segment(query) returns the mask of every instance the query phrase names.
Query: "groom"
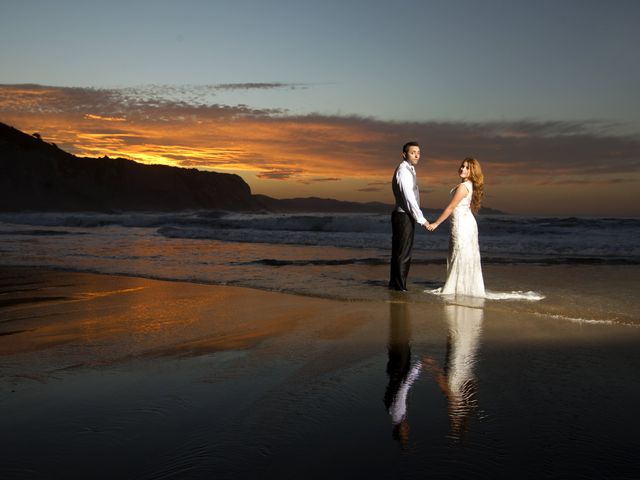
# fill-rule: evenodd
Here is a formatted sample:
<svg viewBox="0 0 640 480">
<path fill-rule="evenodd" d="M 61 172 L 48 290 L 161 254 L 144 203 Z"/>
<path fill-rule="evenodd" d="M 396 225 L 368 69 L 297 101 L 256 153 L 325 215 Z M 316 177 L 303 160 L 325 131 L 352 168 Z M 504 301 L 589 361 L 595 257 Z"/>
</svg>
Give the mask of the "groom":
<svg viewBox="0 0 640 480">
<path fill-rule="evenodd" d="M 392 255 L 390 269 L 389 289 L 400 291 L 407 291 L 406 281 L 410 266 L 415 229 L 416 223 L 426 228 L 430 225 L 423 215 L 419 205 L 419 192 L 416 179 L 415 167 L 420 159 L 420 148 L 418 142 L 408 142 L 403 147 L 403 160 L 396 169 L 392 179 L 392 187 L 395 200 L 395 206 L 392 216 Z"/>
</svg>

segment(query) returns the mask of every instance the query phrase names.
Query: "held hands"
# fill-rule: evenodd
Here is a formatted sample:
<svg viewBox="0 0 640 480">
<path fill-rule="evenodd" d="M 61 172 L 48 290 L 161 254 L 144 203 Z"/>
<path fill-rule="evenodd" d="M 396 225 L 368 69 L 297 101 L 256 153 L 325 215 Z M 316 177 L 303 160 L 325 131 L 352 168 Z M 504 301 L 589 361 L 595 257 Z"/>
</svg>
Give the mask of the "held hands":
<svg viewBox="0 0 640 480">
<path fill-rule="evenodd" d="M 439 226 L 439 223 L 435 222 L 436 223 L 429 223 L 427 220 L 422 226 L 428 231 L 432 232 L 433 231 Z"/>
</svg>

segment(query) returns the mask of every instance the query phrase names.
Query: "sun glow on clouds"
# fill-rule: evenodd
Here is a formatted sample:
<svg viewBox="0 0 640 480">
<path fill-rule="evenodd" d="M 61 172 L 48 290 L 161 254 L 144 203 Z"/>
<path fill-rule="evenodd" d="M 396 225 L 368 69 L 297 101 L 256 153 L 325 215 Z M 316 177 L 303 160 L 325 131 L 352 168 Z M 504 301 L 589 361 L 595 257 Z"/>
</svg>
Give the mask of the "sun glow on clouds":
<svg viewBox="0 0 640 480">
<path fill-rule="evenodd" d="M 113 117 L 109 117 L 91 114 L 86 114 L 85 113 L 84 118 L 92 120 L 96 120 L 112 122 L 123 122 L 127 120 L 124 118 Z"/>
<path fill-rule="evenodd" d="M 427 206 L 440 206 L 447 202 L 449 186 L 457 181 L 456 170 L 461 159 L 469 155 L 480 159 L 487 178 L 487 205 L 518 213 L 562 212 L 638 214 L 637 207 L 627 199 L 626 190 L 640 184 L 640 138 L 636 136 L 618 136 L 611 134 L 611 125 L 594 122 L 492 122 L 471 124 L 458 122 L 390 122 L 354 116 L 330 116 L 315 114 L 291 116 L 281 109 L 256 109 L 243 105 L 232 106 L 211 102 L 223 91 L 237 89 L 297 88 L 294 84 L 232 84 L 194 88 L 89 89 L 0 84 L 0 120 L 29 133 L 39 132 L 45 140 L 79 156 L 128 158 L 141 162 L 238 173 L 249 183 L 253 191 L 280 197 L 295 196 L 324 196 L 346 200 L 391 202 L 389 179 L 400 158 L 400 147 L 407 140 L 416 139 L 421 142 L 423 154 L 418 170 Z"/>
</svg>

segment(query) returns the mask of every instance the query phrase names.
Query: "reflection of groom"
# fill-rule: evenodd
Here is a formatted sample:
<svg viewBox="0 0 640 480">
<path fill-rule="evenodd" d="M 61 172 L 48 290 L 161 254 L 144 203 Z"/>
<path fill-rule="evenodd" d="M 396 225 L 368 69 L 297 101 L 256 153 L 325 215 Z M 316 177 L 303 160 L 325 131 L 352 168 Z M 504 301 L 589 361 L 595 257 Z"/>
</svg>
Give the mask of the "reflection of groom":
<svg viewBox="0 0 640 480">
<path fill-rule="evenodd" d="M 392 216 L 392 255 L 391 259 L 389 289 L 407 292 L 406 281 L 409 271 L 416 223 L 426 228 L 429 224 L 423 215 L 419 205 L 419 192 L 417 184 L 415 168 L 420 159 L 420 148 L 418 142 L 408 142 L 403 146 L 402 161 L 395 171 L 392 180 L 392 187 L 395 200 L 395 206 Z"/>
<path fill-rule="evenodd" d="M 422 370 L 422 363 L 418 361 L 411 367 L 411 349 L 410 345 L 411 327 L 408 305 L 406 302 L 390 302 L 390 317 L 387 372 L 390 379 L 384 395 L 384 403 L 393 423 L 393 437 L 405 447 L 408 441 L 409 425 L 407 411 L 407 399 L 410 388 Z"/>
</svg>

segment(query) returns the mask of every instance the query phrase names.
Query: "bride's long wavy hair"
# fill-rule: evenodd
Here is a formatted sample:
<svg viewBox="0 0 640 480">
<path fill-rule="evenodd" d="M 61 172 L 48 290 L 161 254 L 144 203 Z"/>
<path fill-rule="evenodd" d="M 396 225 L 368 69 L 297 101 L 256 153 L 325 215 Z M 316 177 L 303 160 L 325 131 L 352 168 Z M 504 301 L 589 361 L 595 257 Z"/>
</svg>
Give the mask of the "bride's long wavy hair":
<svg viewBox="0 0 640 480">
<path fill-rule="evenodd" d="M 473 191 L 470 209 L 475 213 L 479 211 L 484 193 L 484 176 L 480 164 L 476 158 L 468 157 L 461 162 L 461 167 L 467 162 L 470 171 L 468 179 L 473 183 Z"/>
</svg>

